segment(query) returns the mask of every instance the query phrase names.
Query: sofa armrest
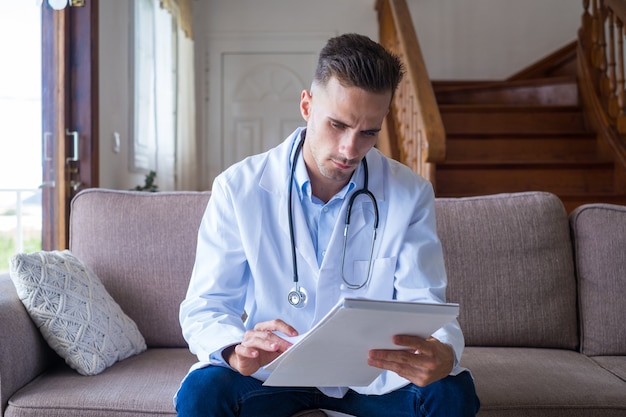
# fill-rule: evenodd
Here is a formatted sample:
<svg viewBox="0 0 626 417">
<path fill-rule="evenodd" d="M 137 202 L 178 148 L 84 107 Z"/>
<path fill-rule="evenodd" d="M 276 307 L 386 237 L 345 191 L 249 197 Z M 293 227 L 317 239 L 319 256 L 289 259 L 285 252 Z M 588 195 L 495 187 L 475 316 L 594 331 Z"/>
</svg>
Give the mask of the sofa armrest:
<svg viewBox="0 0 626 417">
<path fill-rule="evenodd" d="M 9 274 L 0 274 L 0 415 L 3 415 L 9 399 L 14 393 L 44 371 L 54 358 L 54 354 L 43 338 L 27 312 L 18 296 Z"/>
</svg>

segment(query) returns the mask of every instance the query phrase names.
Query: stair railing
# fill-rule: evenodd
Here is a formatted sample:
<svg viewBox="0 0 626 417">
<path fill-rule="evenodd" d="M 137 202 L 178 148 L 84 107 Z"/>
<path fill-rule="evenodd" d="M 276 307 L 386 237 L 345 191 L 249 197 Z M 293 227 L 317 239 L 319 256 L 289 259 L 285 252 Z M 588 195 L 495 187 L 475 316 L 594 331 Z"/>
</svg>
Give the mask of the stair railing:
<svg viewBox="0 0 626 417">
<path fill-rule="evenodd" d="M 436 100 L 423 58 L 406 0 L 377 0 L 376 7 L 379 23 L 379 42 L 403 61 L 406 73 L 394 96 L 378 146 L 383 152 L 405 164 L 434 184 L 434 163 L 443 161 L 445 157 L 445 132 Z"/>
<path fill-rule="evenodd" d="M 624 40 L 626 36 L 624 25 L 626 21 L 626 0 L 583 0 L 583 14 L 578 39 L 578 66 L 581 95 L 591 121 L 602 138 L 606 139 L 607 151 L 613 154 L 621 165 L 626 169 L 626 102 Z"/>
</svg>

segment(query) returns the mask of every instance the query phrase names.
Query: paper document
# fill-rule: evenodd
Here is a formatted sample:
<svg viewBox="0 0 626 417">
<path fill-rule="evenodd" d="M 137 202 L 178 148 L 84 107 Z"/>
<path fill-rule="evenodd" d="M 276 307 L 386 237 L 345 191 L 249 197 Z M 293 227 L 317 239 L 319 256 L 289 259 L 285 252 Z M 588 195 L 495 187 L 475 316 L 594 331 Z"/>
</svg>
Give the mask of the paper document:
<svg viewBox="0 0 626 417">
<path fill-rule="evenodd" d="M 368 386 L 383 370 L 367 365 L 368 351 L 371 349 L 402 349 L 392 343 L 392 336 L 398 334 L 414 335 L 426 338 L 458 316 L 459 308 L 458 304 L 434 304 L 411 302 L 387 301 L 347 298 L 342 300 L 313 328 L 298 339 L 293 346 L 264 368 L 272 371 L 264 386 Z"/>
</svg>

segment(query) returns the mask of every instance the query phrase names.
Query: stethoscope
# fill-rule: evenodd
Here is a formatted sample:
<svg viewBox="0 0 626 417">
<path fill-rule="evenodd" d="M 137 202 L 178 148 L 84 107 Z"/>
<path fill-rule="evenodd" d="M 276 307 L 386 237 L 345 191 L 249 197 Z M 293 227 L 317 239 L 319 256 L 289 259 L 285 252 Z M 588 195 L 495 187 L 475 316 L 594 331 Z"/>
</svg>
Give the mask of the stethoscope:
<svg viewBox="0 0 626 417">
<path fill-rule="evenodd" d="M 361 161 L 364 169 L 364 183 L 363 188 L 354 192 L 349 200 L 346 213 L 341 264 L 341 273 L 342 279 L 347 288 L 354 290 L 358 290 L 368 284 L 370 277 L 374 247 L 379 220 L 379 216 L 378 207 L 375 196 L 368 190 L 368 166 L 365 156 Z M 353 203 L 359 195 L 365 195 L 369 197 L 373 204 L 375 217 L 368 264 L 367 273 L 364 281 L 359 284 L 352 283 L 347 280 L 344 275 L 344 269 L 347 239 Z M 302 308 L 307 304 L 308 298 L 307 291 L 299 285 L 296 250 L 295 243 L 295 236 L 293 224 L 292 201 L 292 193 L 296 163 L 304 142 L 304 136 L 295 151 L 291 168 L 288 189 L 288 219 L 291 243 L 294 287 L 288 292 L 288 301 L 294 308 Z"/>
</svg>

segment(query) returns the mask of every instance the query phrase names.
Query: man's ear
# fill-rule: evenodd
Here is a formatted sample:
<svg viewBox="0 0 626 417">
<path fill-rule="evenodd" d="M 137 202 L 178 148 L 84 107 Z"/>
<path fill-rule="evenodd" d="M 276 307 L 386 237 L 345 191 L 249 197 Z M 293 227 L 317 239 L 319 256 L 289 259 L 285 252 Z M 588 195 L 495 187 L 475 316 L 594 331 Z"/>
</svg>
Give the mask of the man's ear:
<svg viewBox="0 0 626 417">
<path fill-rule="evenodd" d="M 301 114 L 304 120 L 308 122 L 311 112 L 311 105 L 312 97 L 311 93 L 307 90 L 303 90 L 301 94 L 300 108 Z"/>
</svg>

